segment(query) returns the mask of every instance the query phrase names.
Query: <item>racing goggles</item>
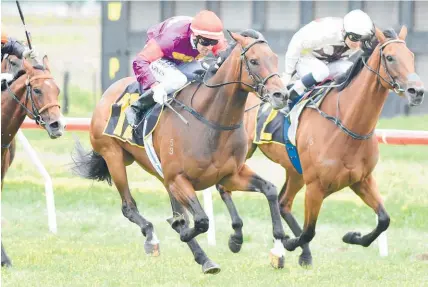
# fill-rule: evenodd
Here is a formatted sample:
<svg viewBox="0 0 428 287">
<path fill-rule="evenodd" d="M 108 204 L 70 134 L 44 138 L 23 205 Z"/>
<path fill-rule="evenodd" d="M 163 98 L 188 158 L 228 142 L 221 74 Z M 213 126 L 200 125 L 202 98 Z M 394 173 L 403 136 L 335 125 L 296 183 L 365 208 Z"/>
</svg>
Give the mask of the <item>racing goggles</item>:
<svg viewBox="0 0 428 287">
<path fill-rule="evenodd" d="M 218 44 L 218 40 L 205 38 L 200 36 L 196 37 L 198 38 L 198 43 L 202 45 L 203 46 L 214 46 Z"/>
</svg>

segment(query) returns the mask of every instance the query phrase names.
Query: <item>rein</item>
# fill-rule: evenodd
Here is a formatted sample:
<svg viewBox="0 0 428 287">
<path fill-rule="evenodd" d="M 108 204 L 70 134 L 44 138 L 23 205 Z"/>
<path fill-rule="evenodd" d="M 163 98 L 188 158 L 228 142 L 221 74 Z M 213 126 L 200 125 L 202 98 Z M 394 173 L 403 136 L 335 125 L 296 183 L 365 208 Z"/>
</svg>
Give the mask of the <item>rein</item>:
<svg viewBox="0 0 428 287">
<path fill-rule="evenodd" d="M 52 75 L 38 75 L 27 79 L 26 82 L 26 98 L 25 102 L 27 103 L 29 98 L 32 106 L 32 111 L 27 108 L 26 105 L 22 104 L 18 97 L 16 95 L 11 89 L 7 82 L 6 85 L 7 89 L 11 97 L 26 111 L 30 118 L 34 119 L 37 125 L 45 126 L 46 124 L 41 117 L 41 114 L 51 107 L 60 106 L 58 102 L 50 103 L 46 104 L 46 105 L 39 109 L 36 106 L 33 96 L 33 89 L 32 84 L 35 80 L 42 79 L 53 79 Z"/>
<path fill-rule="evenodd" d="M 397 39 L 393 39 L 386 42 L 380 46 L 380 58 L 378 70 L 376 71 L 369 66 L 363 58 L 362 60 L 365 67 L 370 71 L 376 74 L 379 83 L 381 78 L 384 81 L 389 84 L 396 93 L 400 93 L 404 91 L 400 86 L 393 78 L 390 73 L 386 64 L 385 57 L 383 53 L 383 49 L 389 44 L 394 43 L 405 43 L 405 41 Z M 373 129 L 370 133 L 365 135 L 361 135 L 352 131 L 345 126 L 339 118 L 340 106 L 339 108 L 340 95 L 339 91 L 337 99 L 336 118 L 327 114 L 318 108 L 312 98 L 311 101 L 314 105 L 314 109 L 318 111 L 319 114 L 328 120 L 330 120 L 346 134 L 356 140 L 365 140 L 369 139 L 373 136 L 375 129 Z M 390 81 L 381 76 L 379 72 L 382 61 L 384 63 L 382 65 L 386 73 L 390 79 Z"/>
<path fill-rule="evenodd" d="M 36 106 L 33 96 L 33 89 L 32 84 L 35 80 L 42 79 L 53 79 L 52 75 L 37 75 L 27 79 L 25 84 L 26 86 L 26 96 L 25 103 L 27 103 L 29 99 L 31 103 L 31 110 L 26 107 L 17 96 L 11 89 L 6 80 L 6 84 L 7 90 L 10 96 L 24 109 L 31 119 L 35 120 L 36 124 L 43 127 L 47 124 L 42 120 L 41 114 L 49 109 L 49 108 L 57 106 L 60 107 L 58 102 L 49 103 L 39 109 Z M 1 148 L 9 148 L 11 143 L 6 144 L 1 144 Z"/>
<path fill-rule="evenodd" d="M 258 75 L 252 73 L 248 63 L 248 60 L 245 55 L 251 47 L 257 44 L 262 44 L 266 43 L 267 45 L 267 40 L 260 40 L 255 41 L 246 47 L 242 47 L 240 57 L 241 57 L 240 66 L 240 76 L 238 81 L 233 81 L 217 84 L 208 84 L 206 81 L 206 73 L 203 79 L 203 84 L 210 88 L 216 88 L 232 84 L 241 84 L 246 86 L 254 90 L 257 94 L 259 98 L 263 101 L 266 99 L 263 96 L 263 92 L 265 89 L 265 85 L 269 79 L 275 76 L 281 77 L 278 73 L 272 73 L 263 79 Z M 245 67 L 250 77 L 256 85 L 254 86 L 241 81 L 242 75 L 242 69 L 243 63 L 245 63 Z"/>
<path fill-rule="evenodd" d="M 203 80 L 203 84 L 209 88 L 216 88 L 232 84 L 241 84 L 251 88 L 256 92 L 259 98 L 263 101 L 265 101 L 265 97 L 263 97 L 263 93 L 265 89 L 266 84 L 269 79 L 275 76 L 281 76 L 277 73 L 272 73 L 263 79 L 258 75 L 253 74 L 249 66 L 247 57 L 245 55 L 248 50 L 255 45 L 260 43 L 261 45 L 268 42 L 265 40 L 257 40 L 252 43 L 246 47 L 241 48 L 240 60 L 240 64 L 239 81 L 232 81 L 224 83 L 216 84 L 208 84 L 206 80 L 207 73 L 205 74 Z M 220 125 L 216 123 L 212 122 L 208 120 L 201 114 L 191 107 L 188 106 L 174 98 L 173 100 L 181 107 L 185 110 L 191 114 L 197 119 L 206 125 L 216 130 L 228 131 L 237 129 L 241 127 L 243 123 L 243 121 L 235 125 L 229 126 Z M 245 63 L 245 67 L 250 77 L 255 84 L 255 86 L 245 83 L 241 81 L 242 76 L 242 72 L 243 62 Z M 193 97 L 194 96 L 199 88 L 194 92 Z"/>
</svg>

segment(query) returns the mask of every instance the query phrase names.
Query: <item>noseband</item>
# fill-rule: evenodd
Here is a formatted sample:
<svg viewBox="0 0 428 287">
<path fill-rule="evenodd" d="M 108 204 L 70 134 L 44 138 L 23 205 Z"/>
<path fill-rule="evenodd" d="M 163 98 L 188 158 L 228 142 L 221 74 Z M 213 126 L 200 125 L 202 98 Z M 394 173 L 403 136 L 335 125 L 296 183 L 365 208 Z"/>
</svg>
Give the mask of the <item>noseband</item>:
<svg viewBox="0 0 428 287">
<path fill-rule="evenodd" d="M 387 83 L 391 86 L 395 93 L 399 94 L 400 93 L 404 92 L 404 90 L 400 85 L 391 75 L 388 69 L 388 66 L 383 53 L 383 49 L 388 45 L 392 43 L 404 43 L 405 45 L 405 41 L 398 39 L 393 39 L 386 42 L 380 46 L 380 56 L 381 60 L 378 67 L 376 71 L 369 66 L 363 58 L 363 62 L 366 68 L 377 75 L 377 78 L 380 83 L 380 79 Z M 380 71 L 380 67 L 382 62 L 384 63 L 382 65 L 386 73 L 390 80 L 388 80 L 381 76 L 379 72 Z"/>
</svg>

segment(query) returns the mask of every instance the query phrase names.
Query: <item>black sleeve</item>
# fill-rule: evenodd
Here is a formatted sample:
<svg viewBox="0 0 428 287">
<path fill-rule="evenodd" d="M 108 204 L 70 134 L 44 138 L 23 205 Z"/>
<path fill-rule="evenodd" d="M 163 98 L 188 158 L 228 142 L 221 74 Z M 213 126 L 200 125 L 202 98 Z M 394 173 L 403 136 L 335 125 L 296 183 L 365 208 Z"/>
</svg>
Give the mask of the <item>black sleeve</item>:
<svg viewBox="0 0 428 287">
<path fill-rule="evenodd" d="M 9 38 L 9 41 L 4 44 L 1 49 L 1 52 L 3 56 L 5 54 L 14 55 L 21 59 L 25 48 L 24 47 L 23 45 L 16 40 L 11 38 Z"/>
</svg>

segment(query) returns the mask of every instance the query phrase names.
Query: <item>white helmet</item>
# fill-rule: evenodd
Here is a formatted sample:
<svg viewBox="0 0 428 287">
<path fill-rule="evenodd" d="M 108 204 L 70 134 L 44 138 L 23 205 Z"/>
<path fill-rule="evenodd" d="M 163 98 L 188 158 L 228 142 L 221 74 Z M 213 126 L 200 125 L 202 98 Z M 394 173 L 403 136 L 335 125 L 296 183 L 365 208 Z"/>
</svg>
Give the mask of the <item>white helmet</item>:
<svg viewBox="0 0 428 287">
<path fill-rule="evenodd" d="M 370 17 L 364 12 L 358 9 L 352 11 L 345 15 L 343 21 L 345 33 L 350 33 L 358 35 L 365 37 L 370 36 L 374 34 L 374 26 L 372 21 Z"/>
</svg>

